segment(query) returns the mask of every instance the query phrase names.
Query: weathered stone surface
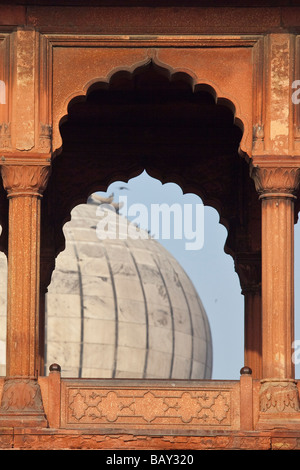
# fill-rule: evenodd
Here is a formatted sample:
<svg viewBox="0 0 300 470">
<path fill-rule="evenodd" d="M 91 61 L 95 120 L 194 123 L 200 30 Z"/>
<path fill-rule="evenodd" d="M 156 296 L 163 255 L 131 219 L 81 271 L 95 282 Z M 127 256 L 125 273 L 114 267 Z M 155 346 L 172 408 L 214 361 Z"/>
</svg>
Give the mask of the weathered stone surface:
<svg viewBox="0 0 300 470">
<path fill-rule="evenodd" d="M 14 433 L 10 430 L 0 431 L 0 448 L 5 449 L 57 450 L 72 449 L 91 450 L 95 449 L 110 450 L 159 450 L 193 450 L 197 451 L 206 450 L 299 450 L 299 436 L 283 431 L 275 433 L 269 432 L 226 432 L 222 433 L 218 432 L 201 433 L 197 436 L 172 436 L 167 434 L 160 436 L 137 434 L 106 434 L 82 431 L 44 430 L 30 429 L 24 430 L 16 429 Z"/>
</svg>

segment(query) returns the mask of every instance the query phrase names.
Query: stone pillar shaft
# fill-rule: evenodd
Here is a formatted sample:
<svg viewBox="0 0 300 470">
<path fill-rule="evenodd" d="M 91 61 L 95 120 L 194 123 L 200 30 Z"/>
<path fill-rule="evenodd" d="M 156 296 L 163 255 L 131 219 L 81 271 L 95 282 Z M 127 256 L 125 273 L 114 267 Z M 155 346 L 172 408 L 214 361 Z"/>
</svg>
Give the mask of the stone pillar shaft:
<svg viewBox="0 0 300 470">
<path fill-rule="evenodd" d="M 250 252 L 243 253 L 237 253 L 235 261 L 235 268 L 238 273 L 244 299 L 244 365 L 252 370 L 252 378 L 259 379 L 262 377 L 262 366 L 261 362 L 262 354 L 262 335 L 261 312 L 261 256 L 260 252 Z"/>
<path fill-rule="evenodd" d="M 9 209 L 9 239 L 8 262 L 8 302 L 7 313 L 8 317 L 7 356 L 7 376 L 29 376 L 33 377 L 37 375 L 38 329 L 39 289 L 39 230 L 40 202 L 39 197 L 31 195 L 18 195 L 10 198 Z"/>
<path fill-rule="evenodd" d="M 42 193 L 46 186 L 50 171 L 50 163 L 44 155 L 25 161 L 18 157 L 1 158 L 1 171 L 4 187 L 7 192 L 9 200 L 9 232 L 8 255 L 7 340 L 7 371 L 3 391 L 0 412 L 0 426 L 16 426 L 20 425 L 37 426 L 45 426 L 46 422 L 43 407 L 41 394 L 37 380 L 40 365 L 39 354 L 39 323 L 40 265 L 40 208 Z"/>
<path fill-rule="evenodd" d="M 259 380 L 262 376 L 262 330 L 261 307 L 261 292 L 259 288 L 258 289 L 246 291 L 244 294 L 244 323 L 245 321 L 244 330 L 245 346 L 244 361 L 245 365 L 250 367 L 252 371 L 252 377 Z"/>
<path fill-rule="evenodd" d="M 291 197 L 274 196 L 262 198 L 262 306 L 263 316 L 262 320 L 263 330 L 263 378 L 294 378 L 294 367 L 292 361 L 292 344 L 294 336 L 294 261 L 294 245 L 293 241 L 294 227 L 294 203 Z"/>
</svg>

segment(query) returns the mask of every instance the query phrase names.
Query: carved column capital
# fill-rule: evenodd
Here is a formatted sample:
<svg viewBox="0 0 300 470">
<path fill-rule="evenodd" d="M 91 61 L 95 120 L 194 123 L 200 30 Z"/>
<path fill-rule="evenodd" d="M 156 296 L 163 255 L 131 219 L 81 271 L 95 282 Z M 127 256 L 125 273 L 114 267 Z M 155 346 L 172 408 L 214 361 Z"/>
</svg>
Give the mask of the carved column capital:
<svg viewBox="0 0 300 470">
<path fill-rule="evenodd" d="M 8 197 L 20 196 L 24 195 L 41 197 L 47 185 L 51 170 L 50 158 L 40 159 L 25 159 L 21 160 L 17 158 L 7 158 L 2 155 L 0 162 L 1 173 L 3 181 L 3 185 L 8 194 Z"/>
<path fill-rule="evenodd" d="M 254 181 L 256 189 L 260 196 L 260 198 L 275 197 L 295 198 L 295 194 L 299 188 L 300 178 L 300 158 L 287 156 L 279 157 L 262 156 L 260 157 L 253 157 L 250 166 L 250 174 Z"/>
</svg>

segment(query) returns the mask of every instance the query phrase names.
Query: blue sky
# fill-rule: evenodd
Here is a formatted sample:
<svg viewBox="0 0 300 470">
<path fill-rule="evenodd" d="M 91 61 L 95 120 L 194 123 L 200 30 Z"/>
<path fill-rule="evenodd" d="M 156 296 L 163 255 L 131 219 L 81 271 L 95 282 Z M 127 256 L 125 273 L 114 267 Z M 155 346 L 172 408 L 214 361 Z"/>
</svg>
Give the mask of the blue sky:
<svg viewBox="0 0 300 470">
<path fill-rule="evenodd" d="M 213 346 L 213 379 L 239 379 L 239 372 L 244 363 L 244 301 L 241 291 L 238 277 L 234 269 L 233 259 L 223 251 L 228 231 L 219 222 L 219 216 L 216 210 L 209 207 L 204 207 L 204 240 L 203 247 L 198 250 L 186 250 L 186 240 L 158 239 L 165 247 L 178 260 L 193 282 L 205 307 L 211 327 Z M 178 185 L 171 183 L 163 184 L 159 181 L 151 177 L 145 172 L 126 183 L 118 181 L 111 184 L 105 194 L 109 195 L 113 192 L 117 202 L 121 196 L 127 196 L 127 207 L 137 203 L 148 206 L 150 215 L 150 205 L 166 203 L 170 205 L 175 203 L 182 204 L 202 204 L 201 198 L 193 194 L 183 194 L 181 189 Z M 295 339 L 300 339 L 300 326 L 297 321 L 298 302 L 297 287 L 299 283 L 299 276 L 300 244 L 300 228 L 298 223 L 295 228 L 295 290 L 296 294 L 295 316 L 296 322 Z M 300 366 L 296 366 L 296 378 L 300 377 Z"/>
<path fill-rule="evenodd" d="M 204 207 L 204 240 L 203 247 L 198 250 L 186 250 L 186 239 L 178 240 L 171 239 L 158 239 L 165 247 L 178 260 L 193 282 L 205 307 L 209 320 L 212 334 L 214 357 L 213 378 L 220 379 L 238 379 L 240 370 L 243 365 L 243 298 L 241 294 L 238 278 L 235 272 L 232 258 L 224 253 L 224 245 L 227 235 L 227 231 L 219 222 L 219 216 L 216 210 L 209 207 Z M 106 194 L 114 193 L 115 201 L 119 200 L 121 196 L 127 196 L 127 207 L 137 203 L 147 205 L 150 215 L 150 205 L 166 203 L 170 205 L 175 203 L 193 205 L 202 204 L 201 198 L 193 194 L 183 194 L 181 188 L 173 183 L 167 183 L 163 185 L 160 181 L 152 178 L 145 172 L 138 177 L 132 179 L 127 183 L 117 181 L 110 185 Z"/>
</svg>

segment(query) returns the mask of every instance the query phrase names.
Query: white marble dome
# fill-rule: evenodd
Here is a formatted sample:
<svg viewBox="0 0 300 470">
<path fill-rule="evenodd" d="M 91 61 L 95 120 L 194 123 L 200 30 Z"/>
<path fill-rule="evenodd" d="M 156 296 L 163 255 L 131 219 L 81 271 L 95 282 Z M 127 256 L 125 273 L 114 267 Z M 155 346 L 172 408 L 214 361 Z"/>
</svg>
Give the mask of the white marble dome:
<svg viewBox="0 0 300 470">
<path fill-rule="evenodd" d="M 106 209 L 94 195 L 87 204 L 77 206 L 72 212 L 72 220 L 65 225 L 66 248 L 58 257 L 46 299 L 46 372 L 52 363 L 59 363 L 62 369 L 62 376 L 69 377 L 120 378 L 211 379 L 212 367 L 212 346 L 210 329 L 206 313 L 199 297 L 190 279 L 174 257 L 159 243 L 144 231 L 140 231 L 126 219 L 113 210 Z M 101 213 L 111 231 L 116 227 L 124 234 L 128 227 L 131 233 L 122 239 L 114 234 L 106 232 L 104 237 L 99 225 Z"/>
</svg>

